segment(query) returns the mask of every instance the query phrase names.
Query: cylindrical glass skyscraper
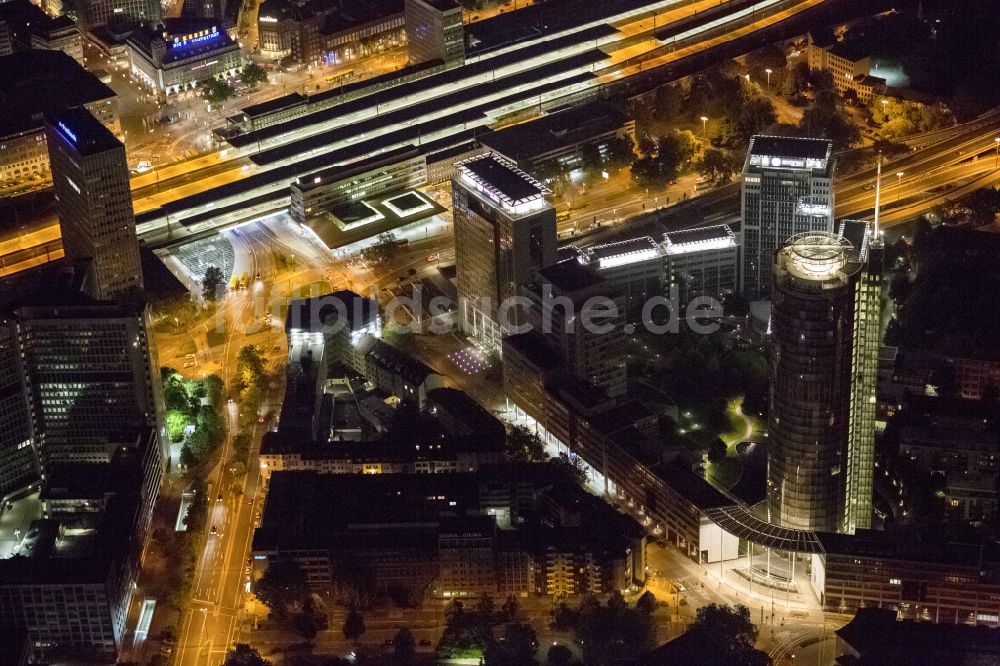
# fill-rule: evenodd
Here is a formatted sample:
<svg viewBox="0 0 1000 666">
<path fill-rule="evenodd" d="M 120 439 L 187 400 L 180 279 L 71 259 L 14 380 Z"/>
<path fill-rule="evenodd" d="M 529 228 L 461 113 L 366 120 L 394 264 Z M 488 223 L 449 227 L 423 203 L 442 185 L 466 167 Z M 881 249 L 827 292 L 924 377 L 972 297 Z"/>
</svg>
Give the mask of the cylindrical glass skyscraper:
<svg viewBox="0 0 1000 666">
<path fill-rule="evenodd" d="M 824 232 L 809 232 L 793 236 L 775 255 L 772 296 L 771 347 L 772 374 L 769 423 L 768 490 L 769 521 L 787 527 L 833 532 L 840 531 L 843 523 L 845 456 L 849 444 L 855 290 L 862 266 L 850 242 L 837 235 Z"/>
</svg>

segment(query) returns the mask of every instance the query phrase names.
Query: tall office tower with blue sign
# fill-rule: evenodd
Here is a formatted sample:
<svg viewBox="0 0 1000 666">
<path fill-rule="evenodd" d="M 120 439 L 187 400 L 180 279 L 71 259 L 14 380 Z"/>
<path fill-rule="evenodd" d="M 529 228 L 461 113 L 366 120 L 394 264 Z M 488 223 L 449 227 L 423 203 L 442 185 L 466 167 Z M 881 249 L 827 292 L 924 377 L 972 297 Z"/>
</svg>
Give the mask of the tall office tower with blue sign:
<svg viewBox="0 0 1000 666">
<path fill-rule="evenodd" d="M 808 232 L 833 233 L 834 194 L 833 189 L 834 160 L 831 141 L 821 139 L 768 136 L 753 136 L 751 141 L 743 172 L 742 186 L 740 243 L 741 247 L 740 282 L 741 291 L 748 300 L 766 299 L 771 295 L 772 271 L 775 255 L 793 235 Z"/>
<path fill-rule="evenodd" d="M 58 203 L 58 212 L 65 255 L 72 262 L 86 265 L 88 277 L 83 290 L 97 300 L 117 300 L 129 293 L 136 294 L 142 291 L 143 283 L 125 149 L 122 143 L 86 109 L 74 108 L 50 115 L 46 120 L 46 130 L 54 188 Z"/>
</svg>

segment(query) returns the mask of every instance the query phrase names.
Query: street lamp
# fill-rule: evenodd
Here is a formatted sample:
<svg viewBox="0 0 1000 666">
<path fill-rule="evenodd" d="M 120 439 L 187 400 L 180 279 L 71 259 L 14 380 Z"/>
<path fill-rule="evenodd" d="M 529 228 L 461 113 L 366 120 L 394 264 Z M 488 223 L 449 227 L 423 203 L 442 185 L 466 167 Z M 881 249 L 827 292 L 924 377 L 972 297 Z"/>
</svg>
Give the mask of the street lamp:
<svg viewBox="0 0 1000 666">
<path fill-rule="evenodd" d="M 769 93 L 770 81 L 770 77 L 772 73 L 772 69 L 767 68 L 765 70 L 767 77 L 767 89 Z"/>
<path fill-rule="evenodd" d="M 901 183 L 901 179 L 905 172 L 900 171 L 896 173 L 897 177 L 897 185 L 896 202 L 898 203 L 900 197 Z"/>
<path fill-rule="evenodd" d="M 707 120 L 708 120 L 707 116 L 701 116 L 700 118 L 703 124 L 703 136 L 707 136 Z"/>
<path fill-rule="evenodd" d="M 883 98 L 881 101 L 881 103 L 883 107 L 883 122 L 884 122 L 888 120 L 887 109 L 888 100 Z"/>
</svg>

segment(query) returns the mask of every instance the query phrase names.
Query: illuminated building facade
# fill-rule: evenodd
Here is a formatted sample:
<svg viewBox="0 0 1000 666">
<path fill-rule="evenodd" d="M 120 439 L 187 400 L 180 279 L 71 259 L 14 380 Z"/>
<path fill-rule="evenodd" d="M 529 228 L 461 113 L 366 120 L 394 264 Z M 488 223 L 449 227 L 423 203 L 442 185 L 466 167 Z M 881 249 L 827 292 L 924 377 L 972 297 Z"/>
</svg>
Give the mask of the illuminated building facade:
<svg viewBox="0 0 1000 666">
<path fill-rule="evenodd" d="M 878 357 L 881 242 L 871 239 L 866 222 L 845 222 L 841 235 L 819 232 L 803 233 L 793 237 L 775 256 L 771 345 L 772 376 L 769 433 L 767 495 L 770 522 L 789 528 L 830 532 L 849 532 L 870 526 L 872 476 L 874 467 L 874 391 Z"/>
<path fill-rule="evenodd" d="M 664 294 L 665 274 L 665 259 L 662 245 L 647 236 L 593 246 L 585 249 L 579 260 L 588 265 L 620 292 L 624 298 L 628 321 L 640 322 L 643 308 L 652 297 Z"/>
<path fill-rule="evenodd" d="M 789 137 L 753 136 L 743 171 L 741 198 L 741 249 L 740 281 L 742 292 L 749 301 L 767 298 L 771 292 L 771 269 L 775 252 L 796 234 L 815 231 L 833 233 L 834 194 L 832 184 L 834 165 L 831 142 L 826 140 Z"/>
<path fill-rule="evenodd" d="M 50 115 L 47 119 L 46 132 L 64 250 L 68 259 L 75 262 L 87 261 L 90 275 L 85 287 L 88 293 L 97 300 L 117 299 L 126 294 L 141 293 L 143 285 L 141 267 L 125 149 L 124 145 L 86 109 L 76 108 Z"/>
<path fill-rule="evenodd" d="M 723 297 L 737 291 L 738 241 L 728 225 L 717 225 L 708 227 L 665 233 L 663 245 L 664 251 L 667 295 L 675 285 L 678 293 L 678 302 L 681 307 L 686 307 L 690 300 L 699 296 Z"/>
<path fill-rule="evenodd" d="M 132 75 L 162 98 L 193 91 L 201 81 L 213 78 L 222 80 L 236 77 L 243 65 L 242 51 L 238 43 L 234 42 L 220 23 L 210 19 L 165 19 L 162 25 L 135 31 L 126 42 Z"/>
<path fill-rule="evenodd" d="M 146 23 L 159 21 L 163 15 L 159 0 L 84 0 L 78 7 L 79 23 L 82 30 L 87 31 L 112 23 Z"/>
<path fill-rule="evenodd" d="M 544 198 L 550 192 L 537 181 L 508 161 L 492 153 L 461 161 L 452 182 L 453 214 L 459 306 L 463 328 L 489 348 L 499 350 L 504 325 L 498 317 L 500 305 L 518 295 L 518 288 L 531 280 L 536 271 L 555 262 L 556 248 L 555 210 Z M 505 319 L 512 324 L 520 316 L 516 309 L 507 308 Z"/>
<path fill-rule="evenodd" d="M 52 461 L 106 462 L 110 457 L 107 438 L 114 432 L 155 423 L 155 409 L 150 372 L 151 364 L 143 316 L 116 304 L 89 302 L 84 295 L 49 305 L 22 307 L 14 311 L 8 324 L 17 331 L 26 393 L 32 407 L 32 428 L 43 467 Z"/>
<path fill-rule="evenodd" d="M 438 60 L 443 62 L 447 68 L 462 66 L 465 61 L 464 31 L 461 6 L 453 0 L 405 0 L 405 26 L 409 59 L 411 64 L 417 64 Z"/>
</svg>

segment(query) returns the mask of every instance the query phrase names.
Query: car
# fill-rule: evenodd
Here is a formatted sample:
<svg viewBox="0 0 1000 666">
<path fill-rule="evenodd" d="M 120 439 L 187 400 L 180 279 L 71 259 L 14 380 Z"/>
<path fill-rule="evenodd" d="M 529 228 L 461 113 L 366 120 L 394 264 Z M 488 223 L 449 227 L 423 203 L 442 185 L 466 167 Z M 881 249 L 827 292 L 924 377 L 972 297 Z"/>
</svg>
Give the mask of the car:
<svg viewBox="0 0 1000 666">
<path fill-rule="evenodd" d="M 408 275 L 412 276 L 416 274 L 417 272 L 415 268 L 410 268 L 408 271 Z"/>
<path fill-rule="evenodd" d="M 223 500 L 223 495 L 220 493 L 217 497 L 217 502 L 222 502 Z"/>
<path fill-rule="evenodd" d="M 196 364 L 192 361 L 188 361 L 183 364 L 183 369 L 187 369 L 195 366 Z"/>
<path fill-rule="evenodd" d="M 280 351 L 280 347 L 276 345 L 276 346 L 273 347 L 272 351 L 274 352 L 278 352 Z"/>
<path fill-rule="evenodd" d="M 263 424 L 265 421 L 265 417 L 263 416 L 259 416 L 257 421 L 258 423 L 259 424 Z"/>
<path fill-rule="evenodd" d="M 391 639 L 386 639 L 383 644 L 385 648 L 390 648 L 394 646 L 394 641 Z"/>
<path fill-rule="evenodd" d="M 218 534 L 217 526 L 213 525 L 210 531 L 212 535 L 214 535 Z"/>
</svg>

